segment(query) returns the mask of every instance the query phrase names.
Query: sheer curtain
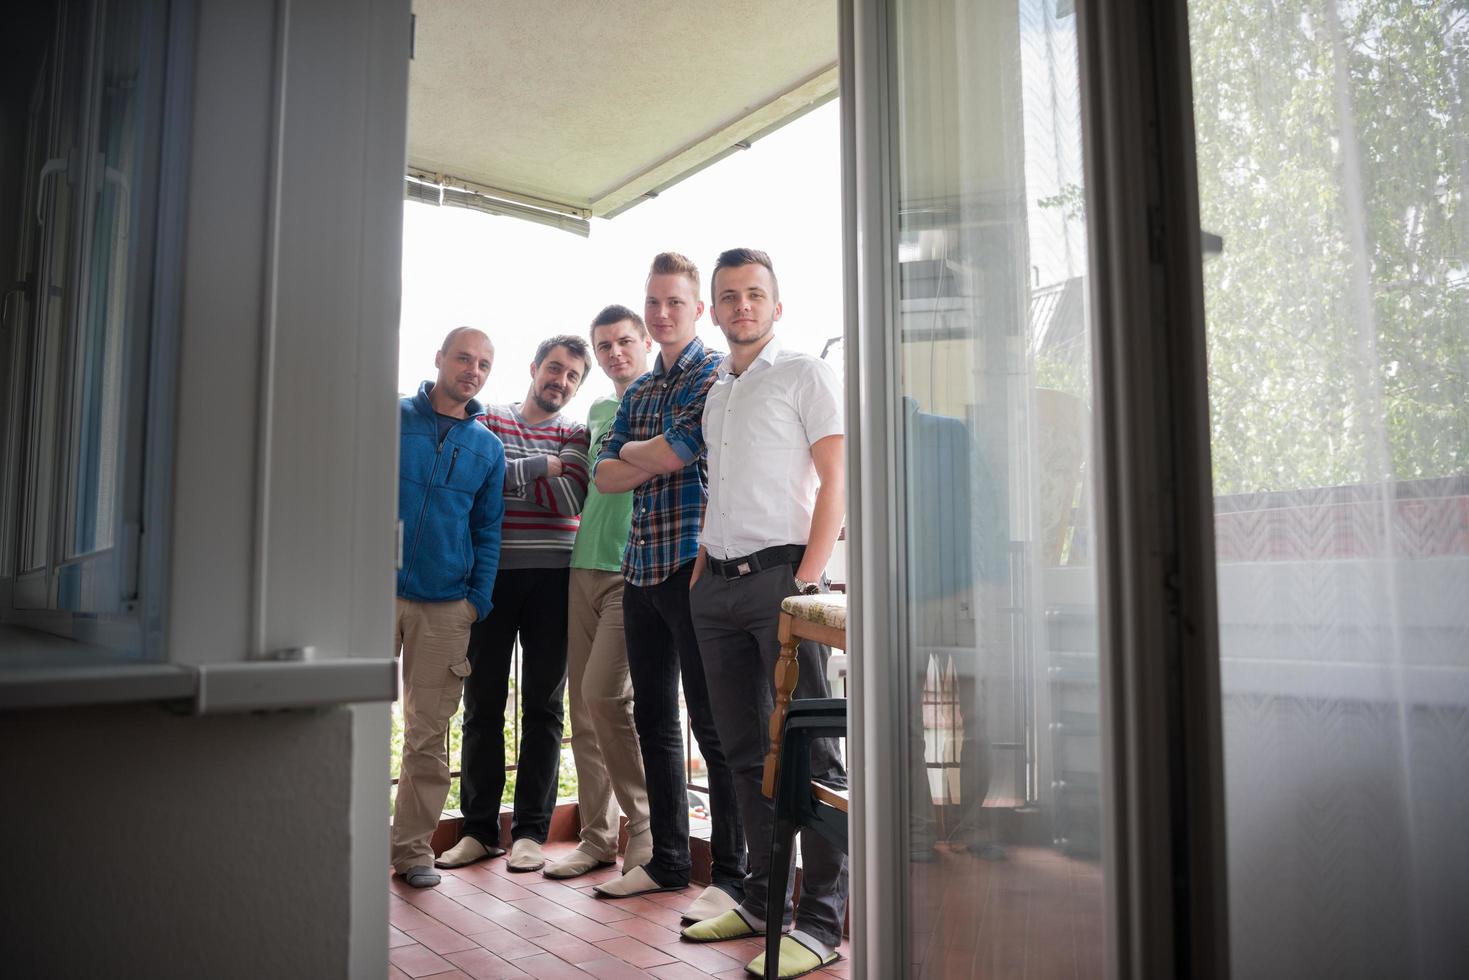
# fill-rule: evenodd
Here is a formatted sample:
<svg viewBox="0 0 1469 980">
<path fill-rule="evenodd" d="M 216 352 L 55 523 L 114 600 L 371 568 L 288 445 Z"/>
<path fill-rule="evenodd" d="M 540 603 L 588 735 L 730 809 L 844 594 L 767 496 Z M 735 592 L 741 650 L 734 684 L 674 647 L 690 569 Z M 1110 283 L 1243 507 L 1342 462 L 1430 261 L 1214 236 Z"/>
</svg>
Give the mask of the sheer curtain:
<svg viewBox="0 0 1469 980">
<path fill-rule="evenodd" d="M 1469 218 L 1464 194 L 1469 155 L 1463 96 L 1469 44 L 1469 7 L 1462 3 L 1190 0 L 1202 224 L 1224 244 L 1205 264 L 1224 710 L 1232 961 L 1239 977 L 1463 976 L 1469 968 Z"/>
</svg>

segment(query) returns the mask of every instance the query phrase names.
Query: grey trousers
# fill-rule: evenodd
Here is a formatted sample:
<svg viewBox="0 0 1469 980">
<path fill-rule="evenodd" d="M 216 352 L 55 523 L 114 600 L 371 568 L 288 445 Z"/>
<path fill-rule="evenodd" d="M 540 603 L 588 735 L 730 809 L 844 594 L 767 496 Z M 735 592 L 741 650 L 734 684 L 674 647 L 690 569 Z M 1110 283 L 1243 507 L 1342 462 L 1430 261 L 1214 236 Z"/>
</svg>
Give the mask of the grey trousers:
<svg viewBox="0 0 1469 980">
<path fill-rule="evenodd" d="M 743 909 L 759 918 L 765 918 L 774 804 L 761 793 L 764 757 L 769 745 L 768 727 L 774 704 L 774 669 L 779 655 L 778 624 L 781 600 L 795 593 L 793 568 L 782 566 L 730 581 L 706 570 L 691 590 L 690 601 L 717 731 L 733 776 L 749 850 Z M 816 834 L 801 832 L 803 878 L 800 904 L 794 913 L 795 926 L 832 947 L 840 945 L 848 891 L 847 856 Z M 793 698 L 830 698 L 826 670 L 829 648 L 803 641 L 798 652 L 799 677 Z M 838 787 L 846 787 L 846 775 L 834 739 L 819 739 L 812 750 L 812 776 Z M 793 917 L 789 891 L 785 897 L 785 921 Z"/>
</svg>

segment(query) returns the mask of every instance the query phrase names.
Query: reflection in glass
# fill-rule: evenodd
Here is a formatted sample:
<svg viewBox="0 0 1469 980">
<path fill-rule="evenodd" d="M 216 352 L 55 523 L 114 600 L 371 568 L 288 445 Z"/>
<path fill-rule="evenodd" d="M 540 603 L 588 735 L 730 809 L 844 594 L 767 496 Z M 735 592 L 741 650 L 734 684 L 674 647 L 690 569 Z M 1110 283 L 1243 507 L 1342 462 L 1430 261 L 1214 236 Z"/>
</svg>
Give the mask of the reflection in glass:
<svg viewBox="0 0 1469 980">
<path fill-rule="evenodd" d="M 1088 517 L 1090 364 L 1084 276 L 1086 258 L 1074 17 L 1051 0 L 974 4 L 936 0 L 904 0 L 897 4 L 899 63 L 899 322 L 906 512 L 904 529 L 911 801 L 908 824 L 911 958 L 914 975 L 941 977 L 1102 974 L 1101 795 L 1095 582 Z"/>
<path fill-rule="evenodd" d="M 79 313 L 78 345 L 71 388 L 77 400 L 71 532 L 66 556 L 70 557 L 110 548 L 114 542 L 125 357 L 128 317 L 136 314 L 138 247 L 137 210 L 142 200 L 136 187 L 149 143 L 145 138 L 150 91 L 156 83 L 146 72 L 157 62 L 163 20 L 157 4 L 134 0 L 109 3 L 102 12 L 104 45 L 94 95 L 97 100 L 96 139 L 98 154 L 84 272 L 86 286 Z"/>
<path fill-rule="evenodd" d="M 1225 247 L 1204 265 L 1221 643 L 1232 963 L 1238 977 L 1463 977 L 1469 959 L 1469 488 L 1469 226 L 1466 222 L 1469 134 L 1463 99 L 1469 59 L 1469 14 L 1461 3 L 1302 0 L 1266 5 L 1191 0 L 1189 6 L 1202 223 Z"/>
<path fill-rule="evenodd" d="M 78 128 L 80 73 L 64 71 L 60 66 L 71 53 L 69 45 L 57 44 L 36 78 L 31 109 L 27 173 L 35 175 L 27 191 L 25 215 L 36 214 L 35 237 L 21 233 L 22 261 L 36 270 L 36 278 L 43 287 L 34 293 L 36 325 L 20 346 L 22 356 L 27 360 L 29 384 L 23 411 L 25 421 L 21 522 L 18 572 L 45 569 L 51 554 L 52 507 L 55 496 L 51 452 L 57 428 L 57 405 L 47 390 L 50 379 L 56 377 L 65 333 L 65 319 L 74 295 L 70 263 L 76 196 L 71 182 L 72 156 Z"/>
</svg>

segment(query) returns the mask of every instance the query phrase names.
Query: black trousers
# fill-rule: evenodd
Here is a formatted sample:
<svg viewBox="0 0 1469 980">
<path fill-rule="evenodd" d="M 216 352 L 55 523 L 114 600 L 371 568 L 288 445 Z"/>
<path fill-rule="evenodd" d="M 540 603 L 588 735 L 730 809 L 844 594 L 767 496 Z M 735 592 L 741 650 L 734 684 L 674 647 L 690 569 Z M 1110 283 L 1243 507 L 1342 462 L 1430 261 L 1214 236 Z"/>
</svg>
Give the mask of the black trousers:
<svg viewBox="0 0 1469 980">
<path fill-rule="evenodd" d="M 693 562 L 687 562 L 662 583 L 646 587 L 624 585 L 623 609 L 629 671 L 634 692 L 634 719 L 644 763 L 654 857 L 645 869 L 661 886 L 687 885 L 691 868 L 683 733 L 678 708 L 680 677 L 692 732 L 707 766 L 711 814 L 712 883 L 740 898 L 746 869 L 746 847 L 733 775 L 726 761 L 714 720 L 689 604 L 689 583 Z"/>
<path fill-rule="evenodd" d="M 492 613 L 472 627 L 469 648 L 471 672 L 465 682 L 461 798 L 465 834 L 489 846 L 500 843 L 500 807 L 505 781 L 504 720 L 515 639 L 519 636 L 522 651 L 520 681 L 521 728 L 511 839 L 529 838 L 545 843 L 556 801 L 563 729 L 563 707 L 567 666 L 567 613 L 569 568 L 501 569 L 494 584 Z"/>
<path fill-rule="evenodd" d="M 719 739 L 734 777 L 743 826 L 750 842 L 743 908 L 758 918 L 765 918 L 772 857 L 771 846 L 775 817 L 774 801 L 765 797 L 761 791 L 765 756 L 770 746 L 769 725 L 775 702 L 774 673 L 780 652 L 778 633 L 782 599 L 795 594 L 794 566 L 782 564 L 732 581 L 708 570 L 690 592 L 690 603 Z M 795 926 L 830 946 L 840 945 L 848 892 L 847 855 L 812 830 L 800 832 L 803 873 L 800 907 L 794 911 Z M 798 672 L 794 698 L 830 698 L 826 669 L 830 648 L 805 640 L 798 647 Z M 829 785 L 845 788 L 847 779 L 835 738 L 815 739 L 811 754 L 811 775 Z M 789 923 L 792 873 L 784 899 Z"/>
</svg>

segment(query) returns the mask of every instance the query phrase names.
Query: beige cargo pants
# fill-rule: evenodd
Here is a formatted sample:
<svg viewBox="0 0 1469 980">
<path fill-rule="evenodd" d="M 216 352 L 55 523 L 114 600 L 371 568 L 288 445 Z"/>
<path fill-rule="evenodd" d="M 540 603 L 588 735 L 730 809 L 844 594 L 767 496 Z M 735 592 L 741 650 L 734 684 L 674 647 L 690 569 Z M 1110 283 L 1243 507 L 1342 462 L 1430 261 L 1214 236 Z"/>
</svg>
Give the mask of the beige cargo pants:
<svg viewBox="0 0 1469 980">
<path fill-rule="evenodd" d="M 446 739 L 449 723 L 460 702 L 464 679 L 471 672 L 467 657 L 470 628 L 479 613 L 467 599 L 433 604 L 400 599 L 396 599 L 396 644 L 402 653 L 404 746 L 391 832 L 391 863 L 399 874 L 415 866 L 432 866 L 435 857 L 429 843 L 440 818 L 450 785 Z"/>
<path fill-rule="evenodd" d="M 570 570 L 568 606 L 568 656 L 572 748 L 577 775 L 582 850 L 603 861 L 615 861 L 617 855 L 619 806 L 628 819 L 630 837 L 642 833 L 650 826 L 645 777 L 633 715 L 633 699 L 623 630 L 622 597 L 624 583 L 621 573 L 575 568 Z"/>
</svg>

